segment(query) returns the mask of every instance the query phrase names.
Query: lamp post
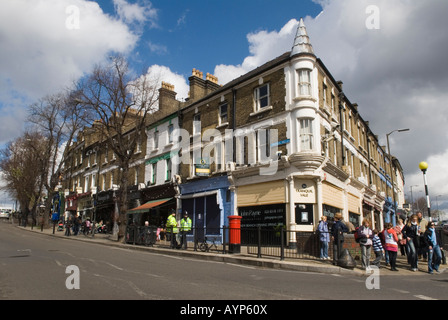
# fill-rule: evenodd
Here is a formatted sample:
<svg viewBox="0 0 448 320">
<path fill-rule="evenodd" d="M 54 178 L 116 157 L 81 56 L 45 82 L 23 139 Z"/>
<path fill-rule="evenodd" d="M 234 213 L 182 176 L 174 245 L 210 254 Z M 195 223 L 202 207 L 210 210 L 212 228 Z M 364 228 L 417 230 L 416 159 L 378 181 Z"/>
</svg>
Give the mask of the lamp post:
<svg viewBox="0 0 448 320">
<path fill-rule="evenodd" d="M 426 176 L 426 171 L 428 167 L 428 164 L 425 162 L 423 161 L 419 163 L 419 167 L 423 174 L 424 183 L 425 187 L 426 199 L 427 204 L 428 216 L 429 220 L 432 221 L 430 210 L 430 202 L 428 190 Z"/>
<path fill-rule="evenodd" d="M 403 132 L 411 130 L 408 128 L 404 129 L 400 129 L 394 130 L 386 134 L 387 146 L 389 157 L 390 172 L 391 178 L 391 185 L 392 195 L 394 210 L 394 216 L 395 218 L 396 214 L 397 209 L 395 196 L 394 187 L 394 176 L 392 162 L 392 158 L 390 150 L 389 137 L 392 133 L 397 132 Z M 392 221 L 392 222 L 395 227 L 395 221 Z"/>
</svg>

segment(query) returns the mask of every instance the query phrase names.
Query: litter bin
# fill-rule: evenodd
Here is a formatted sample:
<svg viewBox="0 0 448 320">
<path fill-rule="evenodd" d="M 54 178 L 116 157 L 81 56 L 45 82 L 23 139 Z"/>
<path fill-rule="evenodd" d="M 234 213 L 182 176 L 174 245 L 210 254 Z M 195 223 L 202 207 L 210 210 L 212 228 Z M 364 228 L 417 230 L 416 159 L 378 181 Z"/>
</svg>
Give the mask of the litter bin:
<svg viewBox="0 0 448 320">
<path fill-rule="evenodd" d="M 241 251 L 241 227 L 240 229 L 241 223 L 241 216 L 228 216 L 229 222 L 229 253 L 240 253 Z"/>
</svg>

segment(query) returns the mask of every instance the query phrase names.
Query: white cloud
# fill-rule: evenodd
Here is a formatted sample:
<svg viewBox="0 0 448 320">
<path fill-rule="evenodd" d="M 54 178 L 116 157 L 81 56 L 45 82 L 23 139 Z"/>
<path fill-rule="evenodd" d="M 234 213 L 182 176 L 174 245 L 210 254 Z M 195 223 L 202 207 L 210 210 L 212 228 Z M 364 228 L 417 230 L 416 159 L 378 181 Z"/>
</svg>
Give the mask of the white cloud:
<svg viewBox="0 0 448 320">
<path fill-rule="evenodd" d="M 435 0 L 422 1 L 358 0 L 315 1 L 323 6 L 323 10 L 316 18 L 306 17 L 305 22 L 315 54 L 321 59 L 336 79 L 344 81 L 344 90 L 350 101 L 358 103 L 361 116 L 368 121 L 373 132 L 378 135 L 381 144 L 386 145 L 386 134 L 396 129 L 411 128 L 409 132 L 395 133 L 390 136 L 391 151 L 399 160 L 404 169 L 406 185 L 422 185 L 418 163 L 425 160 L 429 162 L 434 176 L 428 183 L 435 194 L 447 194 L 446 179 L 447 166 L 444 161 L 448 155 L 448 136 L 445 128 L 448 118 L 448 106 L 446 108 L 448 80 L 448 66 L 445 61 L 448 54 L 448 33 L 442 31 L 448 29 L 448 21 L 445 16 L 448 11 L 448 2 Z M 218 65 L 215 69 L 215 74 L 223 84 L 261 65 L 286 51 L 290 51 L 298 21 L 294 19 L 287 22 L 280 31 L 263 31 L 251 33 L 247 36 L 250 54 L 240 65 Z M 372 4 L 378 9 L 379 29 L 368 29 L 365 22 L 372 15 L 365 9 Z"/>
<path fill-rule="evenodd" d="M 310 38 L 315 52 L 322 60 L 336 79 L 344 81 L 344 90 L 350 100 L 359 103 L 359 110 L 364 119 L 368 120 L 374 133 L 378 134 L 381 142 L 386 145 L 385 135 L 395 129 L 410 128 L 410 132 L 391 134 L 391 151 L 400 161 L 404 169 L 407 185 L 423 185 L 418 165 L 419 161 L 432 161 L 431 170 L 438 177 L 443 177 L 447 169 L 442 160 L 448 153 L 448 140 L 445 128 L 448 118 L 448 108 L 445 107 L 448 96 L 445 89 L 448 85 L 446 57 L 448 53 L 448 35 L 440 30 L 448 30 L 448 20 L 444 17 L 448 9 L 448 2 L 430 0 L 423 2 L 416 1 L 358 0 L 335 0 L 323 3 L 323 11 L 316 20 L 309 18 L 305 20 Z M 380 29 L 367 29 L 365 23 L 369 15 L 365 10 L 367 6 L 372 4 L 379 8 Z M 431 179 L 432 189 L 435 193 L 446 192 L 446 184 L 441 178 Z"/>
<path fill-rule="evenodd" d="M 160 55 L 165 54 L 168 52 L 168 48 L 164 45 L 154 43 L 150 41 L 148 41 L 148 47 L 150 50 L 152 52 Z"/>
<path fill-rule="evenodd" d="M 80 77 L 91 70 L 93 66 L 106 58 L 110 52 L 117 52 L 125 54 L 132 50 L 139 38 L 124 22 L 104 13 L 96 2 L 83 0 L 1 0 L 0 5 L 0 71 L 0 105 L 3 114 L 7 113 L 6 117 L 1 117 L 0 128 L 12 123 L 8 118 L 14 118 L 17 125 L 11 128 L 12 132 L 3 130 L 0 136 L 0 143 L 4 143 L 20 133 L 25 114 L 23 110 L 26 106 L 45 95 L 61 90 L 69 86 Z M 66 10 L 73 7 L 78 10 Z"/>
<path fill-rule="evenodd" d="M 236 66 L 232 65 L 219 65 L 215 67 L 214 75 L 218 77 L 220 83 L 224 84 L 258 67 L 268 61 L 271 60 L 287 51 L 291 50 L 295 33 L 297 28 L 298 22 L 295 18 L 286 23 L 284 27 L 279 31 L 261 31 L 248 34 L 247 37 L 249 45 L 249 51 L 251 55 L 245 58 L 242 63 Z"/>
<path fill-rule="evenodd" d="M 177 94 L 175 99 L 181 100 L 187 98 L 189 90 L 189 85 L 186 80 L 184 76 L 171 71 L 169 67 L 157 65 L 153 65 L 148 68 L 146 75 L 154 82 L 158 83 L 159 88 L 162 81 L 172 84 L 175 88 L 174 90 Z"/>
<path fill-rule="evenodd" d="M 125 0 L 113 0 L 115 8 L 119 17 L 125 22 L 129 24 L 138 23 L 136 24 L 142 25 L 147 22 L 149 22 L 151 28 L 157 27 L 158 14 L 158 10 L 154 8 L 151 2 L 146 0 L 141 0 L 136 3 L 129 3 Z"/>
</svg>

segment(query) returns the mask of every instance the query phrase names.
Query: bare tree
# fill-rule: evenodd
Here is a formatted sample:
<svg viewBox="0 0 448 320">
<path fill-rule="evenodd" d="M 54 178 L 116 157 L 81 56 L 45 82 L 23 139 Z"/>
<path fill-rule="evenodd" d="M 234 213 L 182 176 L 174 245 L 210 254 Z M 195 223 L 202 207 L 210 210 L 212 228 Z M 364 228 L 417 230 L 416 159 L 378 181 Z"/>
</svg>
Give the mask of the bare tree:
<svg viewBox="0 0 448 320">
<path fill-rule="evenodd" d="M 52 194 L 60 182 L 61 171 L 64 161 L 63 157 L 65 154 L 64 149 L 71 144 L 75 135 L 82 125 L 84 120 L 85 113 L 83 108 L 75 102 L 75 98 L 72 94 L 60 93 L 46 96 L 30 106 L 28 119 L 34 126 L 36 131 L 40 133 L 45 151 L 41 156 L 41 160 L 43 173 L 40 189 L 45 189 L 47 196 L 45 199 L 44 223 L 47 224 L 51 208 Z"/>
<path fill-rule="evenodd" d="M 45 175 L 45 166 L 42 162 L 46 151 L 46 142 L 43 136 L 37 132 L 27 132 L 24 135 L 9 143 L 4 149 L 0 150 L 0 168 L 3 174 L 3 178 L 6 183 L 3 189 L 7 191 L 11 196 L 18 200 L 23 216 L 25 223 L 30 212 L 32 214 L 33 222 L 36 223 L 36 215 L 38 206 L 41 200 L 42 190 L 43 185 L 42 180 Z"/>
<path fill-rule="evenodd" d="M 119 189 L 116 193 L 119 211 L 114 220 L 114 233 L 120 241 L 124 236 L 126 225 L 125 215 L 127 210 L 128 176 L 130 164 L 136 150 L 137 143 L 139 143 L 144 135 L 146 122 L 148 115 L 156 111 L 158 97 L 157 80 L 152 80 L 146 74 L 133 79 L 127 62 L 122 56 L 112 57 L 110 64 L 96 67 L 90 76 L 79 83 L 77 94 L 77 101 L 85 107 L 96 118 L 90 119 L 90 123 L 96 121 L 100 136 L 104 139 L 108 146 L 115 154 L 119 168 L 118 175 Z"/>
</svg>

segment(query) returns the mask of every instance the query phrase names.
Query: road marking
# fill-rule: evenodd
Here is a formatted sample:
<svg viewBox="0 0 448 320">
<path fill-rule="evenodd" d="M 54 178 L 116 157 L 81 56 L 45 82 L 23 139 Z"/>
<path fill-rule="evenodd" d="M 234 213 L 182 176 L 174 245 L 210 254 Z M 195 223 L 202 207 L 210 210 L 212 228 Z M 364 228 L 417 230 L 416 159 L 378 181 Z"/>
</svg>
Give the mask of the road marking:
<svg viewBox="0 0 448 320">
<path fill-rule="evenodd" d="M 61 267 L 62 267 L 62 264 L 57 260 L 55 260 L 56 264 Z"/>
<path fill-rule="evenodd" d="M 393 288 L 390 289 L 393 290 L 403 294 L 409 294 L 410 292 L 409 291 Z"/>
<path fill-rule="evenodd" d="M 414 295 L 414 297 L 424 300 L 438 300 L 438 299 L 430 297 L 423 295 Z"/>
<path fill-rule="evenodd" d="M 106 264 L 116 269 L 121 271 L 124 270 L 124 269 L 113 264 L 108 262 L 105 262 Z"/>
<path fill-rule="evenodd" d="M 180 260 L 184 260 L 184 258 L 175 256 L 165 255 L 161 255 L 168 258 L 170 258 Z"/>
<path fill-rule="evenodd" d="M 232 263 L 225 263 L 228 265 L 239 267 L 249 269 L 253 269 L 251 270 L 258 269 L 252 266 L 241 265 Z"/>
</svg>

